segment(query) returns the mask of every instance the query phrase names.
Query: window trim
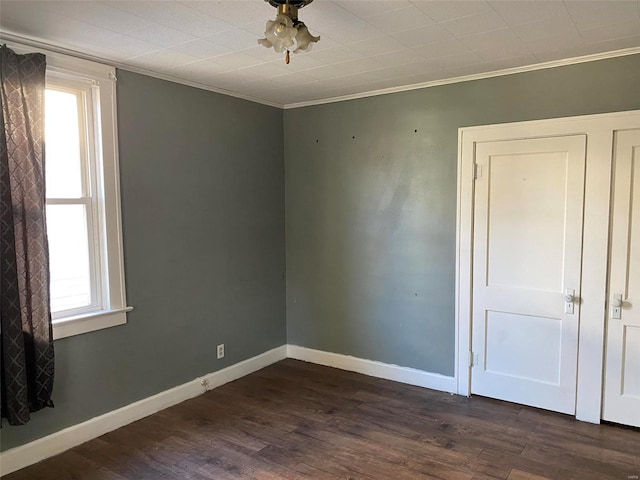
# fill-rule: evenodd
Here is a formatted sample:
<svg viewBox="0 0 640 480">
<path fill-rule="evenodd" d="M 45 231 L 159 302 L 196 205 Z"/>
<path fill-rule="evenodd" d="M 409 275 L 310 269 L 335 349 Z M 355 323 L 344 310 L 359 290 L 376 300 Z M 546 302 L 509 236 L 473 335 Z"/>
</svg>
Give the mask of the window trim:
<svg viewBox="0 0 640 480">
<path fill-rule="evenodd" d="M 134 308 L 126 305 L 125 280 L 120 191 L 120 184 L 117 131 L 116 88 L 116 76 L 114 67 L 42 49 L 11 42 L 7 45 L 19 54 L 40 52 L 47 56 L 47 77 L 66 78 L 90 81 L 94 92 L 92 96 L 94 121 L 88 127 L 94 128 L 95 150 L 96 154 L 95 165 L 89 165 L 95 169 L 96 193 L 97 203 L 96 207 L 98 234 L 100 264 L 97 269 L 102 272 L 102 284 L 103 296 L 101 309 L 53 320 L 53 338 L 59 339 L 124 324 L 128 321 L 126 314 Z"/>
</svg>

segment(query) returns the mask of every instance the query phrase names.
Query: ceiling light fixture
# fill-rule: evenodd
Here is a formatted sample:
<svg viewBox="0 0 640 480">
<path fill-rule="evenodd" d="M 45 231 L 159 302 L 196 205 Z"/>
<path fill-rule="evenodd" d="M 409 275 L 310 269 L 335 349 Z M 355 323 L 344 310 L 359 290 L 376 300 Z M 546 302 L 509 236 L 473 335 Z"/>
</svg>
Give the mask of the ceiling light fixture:
<svg viewBox="0 0 640 480">
<path fill-rule="evenodd" d="M 314 0 L 264 0 L 271 5 L 277 8 L 277 15 L 275 20 L 270 20 L 266 22 L 265 38 L 258 40 L 258 43 L 268 48 L 272 48 L 279 53 L 286 51 L 285 61 L 288 65 L 290 61 L 290 50 L 294 53 L 310 50 L 313 43 L 318 42 L 321 37 L 312 35 L 304 23 L 298 20 L 298 10 L 312 2 Z"/>
</svg>

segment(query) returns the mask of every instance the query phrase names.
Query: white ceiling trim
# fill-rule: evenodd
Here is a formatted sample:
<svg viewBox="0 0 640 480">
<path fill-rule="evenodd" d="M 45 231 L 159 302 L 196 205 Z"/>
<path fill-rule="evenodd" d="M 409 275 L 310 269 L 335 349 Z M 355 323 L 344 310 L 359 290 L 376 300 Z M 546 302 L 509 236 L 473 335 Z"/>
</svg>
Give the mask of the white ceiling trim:
<svg viewBox="0 0 640 480">
<path fill-rule="evenodd" d="M 10 44 L 13 43 L 23 46 L 56 53 L 67 55 L 101 64 L 163 80 L 209 91 L 277 108 L 283 109 L 285 105 L 280 104 L 257 98 L 239 93 L 226 90 L 160 73 L 121 63 L 108 61 L 98 57 L 55 45 L 41 39 L 32 38 L 19 35 L 5 31 L 0 31 L 0 41 Z"/>
<path fill-rule="evenodd" d="M 49 43 L 45 40 L 23 36 L 10 32 L 0 30 L 0 40 L 4 42 L 11 42 L 38 49 L 64 54 L 102 64 L 113 66 L 119 69 L 141 74 L 160 79 L 233 97 L 285 110 L 332 103 L 402 92 L 444 85 L 540 70 L 636 54 L 640 54 L 640 47 L 635 47 L 600 53 L 557 60 L 493 71 L 401 86 L 304 102 L 285 104 L 281 104 L 203 84 L 116 62 L 107 62 L 103 59 Z"/>
<path fill-rule="evenodd" d="M 286 104 L 281 108 L 288 109 L 292 109 L 369 97 L 414 90 L 450 84 L 483 79 L 557 67 L 589 62 L 611 58 L 636 54 L 640 54 L 640 47 L 632 47 L 613 51 L 546 62 L 488 72 L 444 79 L 371 91 L 305 102 Z"/>
<path fill-rule="evenodd" d="M 116 64 L 115 66 L 119 69 L 153 77 L 159 79 L 168 81 L 221 94 L 245 100 L 264 105 L 281 109 L 285 109 L 285 105 L 254 97 L 236 92 L 234 92 L 187 80 L 160 73 L 147 70 L 127 65 L 120 65 Z"/>
</svg>

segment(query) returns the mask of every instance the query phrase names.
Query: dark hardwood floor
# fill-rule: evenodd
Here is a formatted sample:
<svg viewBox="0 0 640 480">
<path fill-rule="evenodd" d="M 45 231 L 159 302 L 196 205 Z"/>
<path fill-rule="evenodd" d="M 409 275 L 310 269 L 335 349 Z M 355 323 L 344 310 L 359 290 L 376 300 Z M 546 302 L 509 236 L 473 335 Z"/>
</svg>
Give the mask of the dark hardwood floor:
<svg viewBox="0 0 640 480">
<path fill-rule="evenodd" d="M 180 479 L 208 480 L 213 479 L 447 479 L 454 480 L 477 479 L 537 480 L 541 479 L 636 480 L 640 474 L 640 431 L 621 427 L 581 423 L 568 416 L 479 397 L 465 398 L 293 360 L 285 360 L 241 379 L 124 427 L 38 464 L 6 476 L 6 480 L 67 479 L 153 480 Z"/>
</svg>

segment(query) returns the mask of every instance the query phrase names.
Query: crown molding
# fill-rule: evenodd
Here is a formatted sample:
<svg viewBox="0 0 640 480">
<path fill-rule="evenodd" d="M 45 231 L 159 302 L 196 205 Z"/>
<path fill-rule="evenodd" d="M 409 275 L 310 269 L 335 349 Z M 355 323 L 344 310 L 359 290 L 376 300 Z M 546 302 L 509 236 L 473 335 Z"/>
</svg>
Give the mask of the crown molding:
<svg viewBox="0 0 640 480">
<path fill-rule="evenodd" d="M 6 31 L 0 31 L 0 40 L 9 44 L 14 43 L 25 46 L 82 59 L 97 63 L 114 67 L 118 69 L 140 74 L 167 81 L 205 90 L 224 95 L 233 97 L 276 108 L 283 109 L 284 105 L 258 98 L 192 81 L 183 79 L 173 76 L 137 67 L 124 63 L 84 53 L 53 44 L 46 40 L 33 37 L 27 37 Z"/>
<path fill-rule="evenodd" d="M 601 53 L 545 62 L 517 67 L 437 80 L 395 87 L 316 100 L 304 102 L 293 103 L 283 105 L 285 110 L 345 101 L 427 88 L 432 87 L 508 75 L 577 64 L 584 63 L 629 55 L 640 54 L 640 47 L 633 47 L 624 49 Z"/>
<path fill-rule="evenodd" d="M 119 69 L 152 77 L 241 99 L 268 106 L 286 110 L 326 104 L 427 88 L 438 86 L 516 74 L 607 59 L 629 55 L 640 54 L 640 47 L 634 47 L 612 51 L 545 62 L 474 74 L 388 88 L 297 103 L 281 104 L 231 91 L 157 72 L 137 67 L 124 63 L 98 57 L 73 50 L 53 44 L 46 40 L 33 37 L 27 37 L 7 31 L 0 31 L 0 41 L 13 42 L 27 46 L 51 51 L 103 64 L 108 64 Z"/>
</svg>

